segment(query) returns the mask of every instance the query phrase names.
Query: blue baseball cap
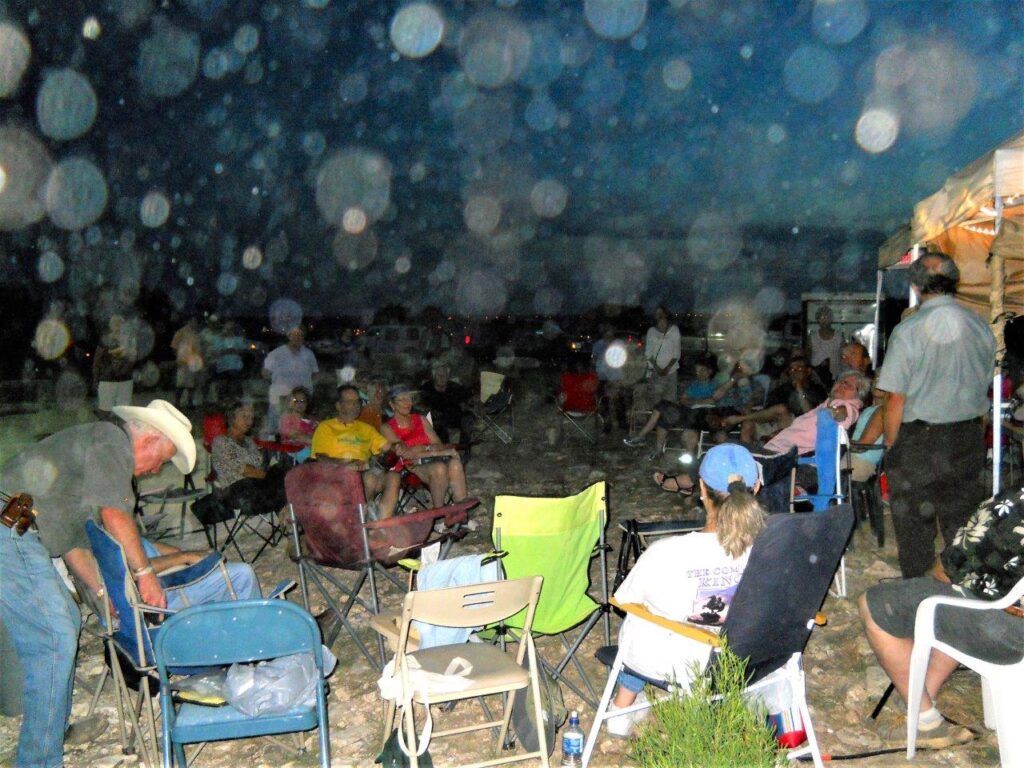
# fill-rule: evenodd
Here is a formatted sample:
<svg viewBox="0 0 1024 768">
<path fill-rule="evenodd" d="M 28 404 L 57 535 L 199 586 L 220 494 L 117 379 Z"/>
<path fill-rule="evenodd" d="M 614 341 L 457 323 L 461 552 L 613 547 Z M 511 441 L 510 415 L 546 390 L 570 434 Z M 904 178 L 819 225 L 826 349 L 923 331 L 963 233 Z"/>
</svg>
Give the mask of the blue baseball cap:
<svg viewBox="0 0 1024 768">
<path fill-rule="evenodd" d="M 741 479 L 747 488 L 753 488 L 760 478 L 758 466 L 751 453 L 740 445 L 726 443 L 712 447 L 704 457 L 699 470 L 700 477 L 708 487 L 721 493 L 727 493 L 730 482 Z"/>
<path fill-rule="evenodd" d="M 405 383 L 401 383 L 391 387 L 388 391 L 387 394 L 388 399 L 391 400 L 403 394 L 414 394 L 418 391 L 412 386 Z"/>
</svg>

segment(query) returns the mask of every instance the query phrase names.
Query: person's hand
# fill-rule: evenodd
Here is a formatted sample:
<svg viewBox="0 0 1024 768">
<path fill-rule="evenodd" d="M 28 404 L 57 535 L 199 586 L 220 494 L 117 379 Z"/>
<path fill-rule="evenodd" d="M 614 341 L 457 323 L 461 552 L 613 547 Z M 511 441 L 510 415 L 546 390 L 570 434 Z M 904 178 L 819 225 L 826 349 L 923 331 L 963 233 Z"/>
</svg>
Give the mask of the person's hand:
<svg viewBox="0 0 1024 768">
<path fill-rule="evenodd" d="M 137 582 L 138 589 L 144 603 L 160 608 L 166 608 L 167 604 L 165 594 L 158 577 L 155 573 L 148 573 L 138 577 Z"/>
</svg>

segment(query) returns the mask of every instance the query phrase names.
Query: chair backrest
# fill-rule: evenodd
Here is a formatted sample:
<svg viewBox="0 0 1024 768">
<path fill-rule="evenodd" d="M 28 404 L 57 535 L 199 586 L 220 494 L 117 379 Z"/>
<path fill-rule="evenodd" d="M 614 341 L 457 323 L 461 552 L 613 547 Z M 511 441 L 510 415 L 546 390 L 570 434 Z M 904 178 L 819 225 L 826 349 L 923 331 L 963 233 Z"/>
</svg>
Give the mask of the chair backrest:
<svg viewBox="0 0 1024 768">
<path fill-rule="evenodd" d="M 599 606 L 587 593 L 590 583 L 589 562 L 603 541 L 607 521 L 606 484 L 602 480 L 574 496 L 550 498 L 501 495 L 495 497 L 492 539 L 496 549 L 508 552 L 502 562 L 508 579 L 539 575 L 544 577 L 544 585 L 533 627 L 534 631 L 544 634 L 559 634 L 587 617 Z M 506 623 L 514 627 L 522 627 L 521 614 Z"/>
<path fill-rule="evenodd" d="M 502 390 L 506 377 L 501 373 L 490 371 L 480 371 L 480 402 L 485 403 L 494 395 L 498 394 Z"/>
<path fill-rule="evenodd" d="M 285 600 L 267 599 L 253 599 L 204 604 L 186 608 L 167 619 L 156 640 L 156 661 L 161 680 L 167 682 L 167 668 L 205 667 L 250 662 L 310 651 L 322 678 L 323 663 L 320 648 L 320 633 L 314 618 L 301 607 Z"/>
<path fill-rule="evenodd" d="M 429 541 L 436 519 L 443 516 L 448 524 L 463 523 L 468 519 L 468 509 L 478 503 L 473 500 L 437 510 L 428 510 L 399 516 L 373 523 L 367 527 L 368 558 L 363 538 L 364 523 L 360 513 L 360 504 L 366 509 L 361 474 L 341 465 L 327 462 L 307 462 L 291 470 L 285 477 L 286 494 L 296 519 L 302 527 L 305 540 L 314 561 L 329 566 L 357 570 L 375 561 L 387 565 L 393 565 L 403 558 L 411 556 Z"/>
<path fill-rule="evenodd" d="M 227 425 L 225 413 L 212 413 L 203 417 L 203 445 L 207 452 L 211 452 L 214 439 L 227 433 Z"/>
<path fill-rule="evenodd" d="M 366 563 L 362 535 L 362 522 L 359 507 L 366 502 L 360 473 L 339 464 L 323 462 L 307 462 L 291 470 L 285 477 L 286 496 L 297 520 L 302 527 L 305 540 L 311 555 L 317 562 L 345 568 L 358 568 Z"/>
<path fill-rule="evenodd" d="M 816 612 L 820 609 L 853 529 L 854 517 L 851 505 L 844 504 L 813 514 L 772 515 L 755 542 L 723 627 L 729 645 L 739 656 L 748 658 L 748 670 L 754 682 L 780 667 L 794 653 L 802 651 L 810 634 Z"/>
<path fill-rule="evenodd" d="M 107 595 L 117 614 L 119 620 L 114 628 L 113 637 L 118 646 L 137 667 L 145 667 L 152 663 L 153 657 L 150 631 L 142 615 L 134 607 L 141 599 L 129 570 L 122 545 L 94 521 L 88 520 L 85 527 L 93 554 L 97 562 Z"/>
<path fill-rule="evenodd" d="M 582 373 L 570 372 L 562 372 L 561 377 L 561 409 L 567 412 L 580 413 L 592 413 L 598 410 L 597 392 L 599 384 L 597 372 L 591 371 Z"/>
<path fill-rule="evenodd" d="M 818 492 L 821 496 L 840 493 L 838 466 L 840 439 L 839 434 L 841 426 L 834 418 L 828 408 L 822 408 L 817 414 L 814 460 L 817 473 Z"/>
</svg>

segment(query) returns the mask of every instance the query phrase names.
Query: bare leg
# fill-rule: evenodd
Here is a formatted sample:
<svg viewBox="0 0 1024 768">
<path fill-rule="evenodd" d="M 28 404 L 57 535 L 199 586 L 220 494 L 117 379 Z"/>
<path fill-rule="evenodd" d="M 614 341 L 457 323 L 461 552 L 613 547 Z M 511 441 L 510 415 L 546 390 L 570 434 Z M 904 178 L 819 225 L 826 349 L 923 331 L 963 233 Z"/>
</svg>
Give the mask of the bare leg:
<svg viewBox="0 0 1024 768">
<path fill-rule="evenodd" d="M 613 700 L 613 704 L 615 707 L 620 709 L 631 705 L 636 701 L 637 694 L 631 691 L 620 684 Z"/>
<path fill-rule="evenodd" d="M 651 415 L 641 430 L 636 437 L 641 438 L 646 437 L 655 427 L 661 416 L 661 412 L 654 408 Z"/>
<path fill-rule="evenodd" d="M 913 643 L 913 638 L 897 638 L 887 633 L 876 624 L 871 616 L 864 595 L 857 601 L 868 641 L 880 664 L 894 684 L 904 701 L 908 701 L 909 668 Z M 919 711 L 924 712 L 931 708 L 940 687 L 957 667 L 957 662 L 939 651 L 933 650 L 929 662 Z"/>
<path fill-rule="evenodd" d="M 668 431 L 661 427 L 656 427 L 656 450 L 660 452 L 664 451 L 667 443 Z"/>
<path fill-rule="evenodd" d="M 394 515 L 400 493 L 401 477 L 399 473 L 389 471 L 384 475 L 383 480 L 379 483 L 382 488 L 382 494 L 380 504 L 380 513 L 381 519 L 391 518 Z"/>
<path fill-rule="evenodd" d="M 415 467 L 414 470 L 419 476 L 427 482 L 430 491 L 432 503 L 435 508 L 443 506 L 445 494 L 448 486 L 448 469 L 446 463 L 438 462 L 428 465 Z"/>
<path fill-rule="evenodd" d="M 451 487 L 453 500 L 457 502 L 465 499 L 468 495 L 468 488 L 463 466 L 460 458 L 456 456 L 450 459 L 447 465 L 448 483 Z"/>
</svg>

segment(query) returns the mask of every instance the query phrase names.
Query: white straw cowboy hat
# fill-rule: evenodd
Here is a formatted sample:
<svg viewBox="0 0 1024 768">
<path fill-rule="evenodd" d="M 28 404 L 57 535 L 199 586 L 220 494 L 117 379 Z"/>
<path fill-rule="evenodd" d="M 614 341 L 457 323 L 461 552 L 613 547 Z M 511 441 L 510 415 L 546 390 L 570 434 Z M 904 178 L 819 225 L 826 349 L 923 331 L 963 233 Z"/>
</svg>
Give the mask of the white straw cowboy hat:
<svg viewBox="0 0 1024 768">
<path fill-rule="evenodd" d="M 111 411 L 117 416 L 126 421 L 138 421 L 156 429 L 172 441 L 177 450 L 171 460 L 175 467 L 185 474 L 190 474 L 196 463 L 196 446 L 191 430 L 191 422 L 173 404 L 161 399 L 155 399 L 146 406 L 115 406 Z"/>
</svg>

